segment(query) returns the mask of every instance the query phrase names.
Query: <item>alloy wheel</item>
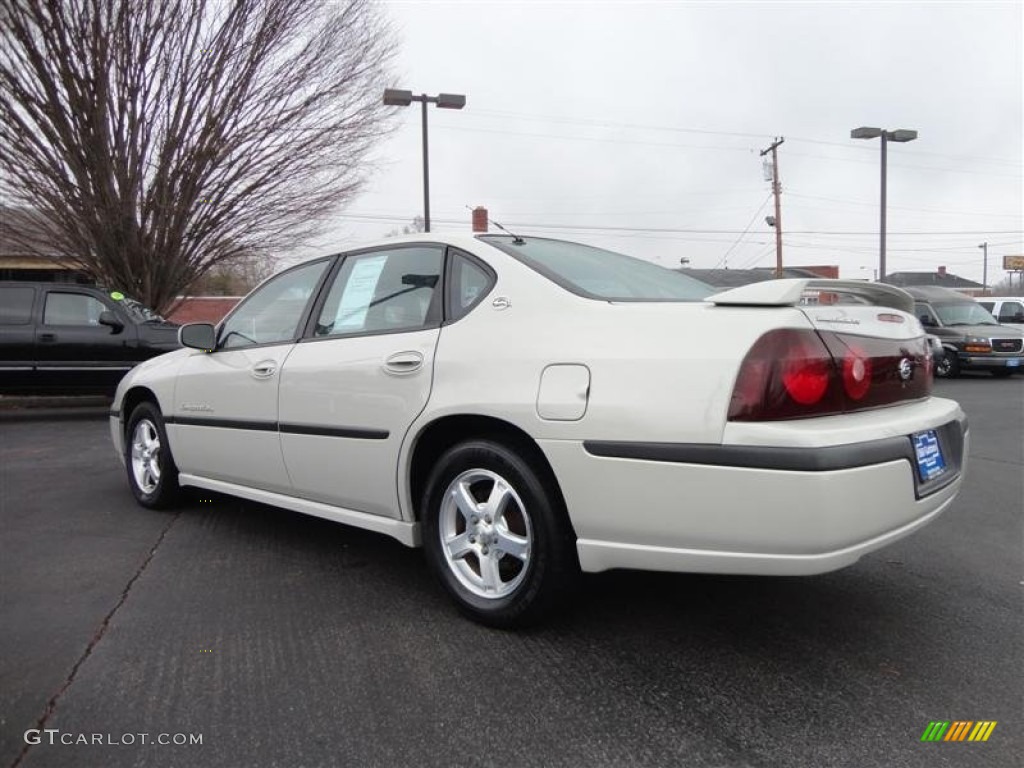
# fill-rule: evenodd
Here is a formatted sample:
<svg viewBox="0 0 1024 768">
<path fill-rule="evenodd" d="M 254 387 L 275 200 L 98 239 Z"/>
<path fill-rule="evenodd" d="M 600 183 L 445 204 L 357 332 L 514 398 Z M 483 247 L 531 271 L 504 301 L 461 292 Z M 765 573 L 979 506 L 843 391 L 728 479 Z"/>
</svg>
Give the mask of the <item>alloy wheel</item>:
<svg viewBox="0 0 1024 768">
<path fill-rule="evenodd" d="M 444 494 L 441 506 L 438 532 L 443 556 L 448 567 L 462 585 L 474 595 L 489 599 L 500 599 L 512 594 L 526 577 L 530 563 L 533 529 L 530 517 L 519 495 L 509 482 L 493 471 L 482 469 L 471 469 L 460 474 L 451 481 Z"/>
<path fill-rule="evenodd" d="M 161 476 L 160 461 L 160 450 L 161 446 L 159 433 L 154 423 L 148 419 L 142 418 L 136 425 L 132 436 L 131 447 L 131 461 L 133 477 L 139 489 L 147 495 L 154 493 L 159 486 Z"/>
</svg>

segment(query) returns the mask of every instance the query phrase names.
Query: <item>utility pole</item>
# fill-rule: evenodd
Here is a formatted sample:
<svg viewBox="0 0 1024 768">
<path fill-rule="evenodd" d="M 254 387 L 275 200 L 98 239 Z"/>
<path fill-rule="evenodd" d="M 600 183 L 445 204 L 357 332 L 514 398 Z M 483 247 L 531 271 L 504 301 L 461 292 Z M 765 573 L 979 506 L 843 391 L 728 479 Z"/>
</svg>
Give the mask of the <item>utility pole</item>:
<svg viewBox="0 0 1024 768">
<path fill-rule="evenodd" d="M 984 256 L 983 277 L 983 293 L 987 293 L 987 260 L 988 256 L 987 251 L 988 244 L 987 241 L 979 245 L 979 248 L 983 249 Z"/>
<path fill-rule="evenodd" d="M 777 148 L 784 142 L 784 138 L 778 136 L 769 147 L 760 152 L 760 156 L 764 156 L 770 152 L 772 156 L 774 208 L 775 212 L 773 225 L 775 229 L 776 239 L 776 263 L 775 278 L 781 278 L 783 269 L 782 252 L 782 232 L 780 195 L 781 191 L 777 155 Z"/>
</svg>

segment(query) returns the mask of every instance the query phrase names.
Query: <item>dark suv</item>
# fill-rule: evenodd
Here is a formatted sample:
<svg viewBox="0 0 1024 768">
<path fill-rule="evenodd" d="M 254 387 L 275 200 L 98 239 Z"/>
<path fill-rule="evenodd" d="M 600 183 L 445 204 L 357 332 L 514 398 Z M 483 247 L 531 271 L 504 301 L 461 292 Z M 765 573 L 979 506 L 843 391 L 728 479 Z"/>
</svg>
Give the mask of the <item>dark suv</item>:
<svg viewBox="0 0 1024 768">
<path fill-rule="evenodd" d="M 949 289 L 938 287 L 910 287 L 905 289 L 915 298 L 915 312 L 927 332 L 940 338 L 946 354 L 937 365 L 936 372 L 938 376 L 955 377 L 963 370 L 987 370 L 995 376 L 1003 377 L 1024 370 L 1024 333 L 1017 329 L 999 324 L 989 312 L 972 299 Z"/>
<path fill-rule="evenodd" d="M 142 360 L 179 348 L 176 326 L 119 292 L 75 284 L 0 281 L 0 392 L 7 394 L 25 394 L 112 393 L 125 373 Z"/>
</svg>

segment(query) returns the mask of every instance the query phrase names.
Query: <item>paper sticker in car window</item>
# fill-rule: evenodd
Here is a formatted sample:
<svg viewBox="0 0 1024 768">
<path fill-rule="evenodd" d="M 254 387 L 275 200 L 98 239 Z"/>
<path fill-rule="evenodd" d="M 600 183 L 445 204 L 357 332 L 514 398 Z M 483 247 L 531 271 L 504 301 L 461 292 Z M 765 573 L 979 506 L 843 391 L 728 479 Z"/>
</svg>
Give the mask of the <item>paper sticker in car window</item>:
<svg viewBox="0 0 1024 768">
<path fill-rule="evenodd" d="M 333 326 L 333 330 L 363 328 L 366 314 L 387 259 L 386 254 L 362 259 L 355 264 L 348 279 L 338 308 Z"/>
</svg>

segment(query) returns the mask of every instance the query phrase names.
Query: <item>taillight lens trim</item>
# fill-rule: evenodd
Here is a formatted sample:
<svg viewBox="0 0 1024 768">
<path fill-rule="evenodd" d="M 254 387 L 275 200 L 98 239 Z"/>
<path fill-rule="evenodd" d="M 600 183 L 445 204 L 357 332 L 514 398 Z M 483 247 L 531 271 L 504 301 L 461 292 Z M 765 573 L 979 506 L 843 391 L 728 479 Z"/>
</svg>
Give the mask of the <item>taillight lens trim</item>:
<svg viewBox="0 0 1024 768">
<path fill-rule="evenodd" d="M 775 329 L 762 335 L 750 349 L 741 364 L 730 403 L 728 417 L 729 421 L 763 421 L 808 418 L 885 406 L 908 400 L 921 399 L 930 395 L 933 380 L 930 352 L 924 337 L 902 340 L 880 338 L 805 329 Z"/>
</svg>

